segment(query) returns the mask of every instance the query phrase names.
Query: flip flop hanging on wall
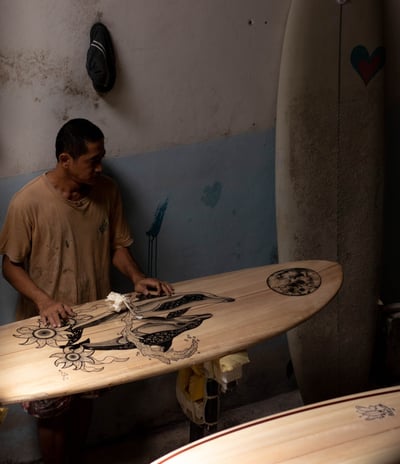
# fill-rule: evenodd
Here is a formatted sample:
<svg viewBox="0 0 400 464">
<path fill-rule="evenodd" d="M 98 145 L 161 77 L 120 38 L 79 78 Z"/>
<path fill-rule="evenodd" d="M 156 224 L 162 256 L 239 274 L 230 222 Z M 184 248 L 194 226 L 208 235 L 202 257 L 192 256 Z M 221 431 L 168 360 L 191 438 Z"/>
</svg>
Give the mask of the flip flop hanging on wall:
<svg viewBox="0 0 400 464">
<path fill-rule="evenodd" d="M 86 68 L 90 78 L 96 91 L 101 93 L 105 93 L 111 90 L 115 83 L 116 76 L 115 55 L 110 33 L 105 25 L 99 22 L 93 25 L 90 32 L 90 45 L 87 53 Z"/>
</svg>

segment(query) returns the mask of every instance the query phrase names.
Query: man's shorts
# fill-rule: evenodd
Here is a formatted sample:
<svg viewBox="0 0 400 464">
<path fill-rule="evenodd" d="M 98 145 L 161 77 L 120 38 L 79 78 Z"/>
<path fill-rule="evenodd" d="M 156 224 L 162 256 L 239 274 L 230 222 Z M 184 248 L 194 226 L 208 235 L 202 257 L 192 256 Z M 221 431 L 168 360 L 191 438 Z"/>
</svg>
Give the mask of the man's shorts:
<svg viewBox="0 0 400 464">
<path fill-rule="evenodd" d="M 39 419 L 51 419 L 60 416 L 68 411 L 71 407 L 73 401 L 79 398 L 82 399 L 91 399 L 98 398 L 111 389 L 104 389 L 100 390 L 92 391 L 76 395 L 67 396 L 41 400 L 37 400 L 28 402 L 23 402 L 22 405 L 23 409 L 30 415 Z"/>
<path fill-rule="evenodd" d="M 67 397 L 62 397 L 40 400 L 33 401 L 27 402 L 23 402 L 22 405 L 23 409 L 30 415 L 36 418 L 41 419 L 48 419 L 56 417 L 62 415 L 70 409 L 73 398 L 72 396 L 65 396 Z"/>
</svg>

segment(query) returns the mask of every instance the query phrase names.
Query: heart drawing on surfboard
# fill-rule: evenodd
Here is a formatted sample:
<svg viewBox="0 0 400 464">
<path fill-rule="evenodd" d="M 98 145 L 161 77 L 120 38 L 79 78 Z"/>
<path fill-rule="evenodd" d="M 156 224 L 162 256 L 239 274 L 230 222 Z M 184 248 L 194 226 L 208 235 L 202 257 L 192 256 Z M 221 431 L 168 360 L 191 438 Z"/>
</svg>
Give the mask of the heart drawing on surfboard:
<svg viewBox="0 0 400 464">
<path fill-rule="evenodd" d="M 351 63 L 353 67 L 357 72 L 367 86 L 373 77 L 383 68 L 385 60 L 385 49 L 381 46 L 376 48 L 370 55 L 366 47 L 362 45 L 357 45 L 359 46 L 354 47 L 351 54 Z"/>
</svg>

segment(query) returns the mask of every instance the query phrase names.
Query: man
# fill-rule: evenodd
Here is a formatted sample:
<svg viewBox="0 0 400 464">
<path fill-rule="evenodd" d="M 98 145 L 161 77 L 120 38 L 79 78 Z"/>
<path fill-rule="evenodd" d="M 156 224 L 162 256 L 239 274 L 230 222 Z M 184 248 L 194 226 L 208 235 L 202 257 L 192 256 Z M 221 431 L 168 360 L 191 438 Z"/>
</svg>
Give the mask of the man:
<svg viewBox="0 0 400 464">
<path fill-rule="evenodd" d="M 145 295 L 171 294 L 173 290 L 169 284 L 153 278 L 146 278 L 133 258 L 128 248 L 133 242 L 128 226 L 124 218 L 119 190 L 113 180 L 102 174 L 102 160 L 105 155 L 104 136 L 99 128 L 86 119 L 72 119 L 60 129 L 56 139 L 56 151 L 57 163 L 54 169 L 43 174 L 26 185 L 12 198 L 0 239 L 0 252 L 3 256 L 3 275 L 19 293 L 21 297 L 17 309 L 17 320 L 39 315 L 42 323 L 60 327 L 64 319 L 74 315 L 71 306 L 107 297 L 110 290 L 110 268 L 111 264 L 131 280 L 136 291 Z M 76 396 L 28 403 L 24 405 L 26 410 L 38 418 L 39 440 L 41 446 L 44 462 L 62 462 L 67 446 L 68 423 L 73 419 L 72 427 L 87 429 L 88 405 L 83 406 L 81 399 Z M 83 419 L 75 417 L 76 411 L 84 412 Z M 75 433 L 74 442 L 82 434 L 83 430 Z"/>
</svg>

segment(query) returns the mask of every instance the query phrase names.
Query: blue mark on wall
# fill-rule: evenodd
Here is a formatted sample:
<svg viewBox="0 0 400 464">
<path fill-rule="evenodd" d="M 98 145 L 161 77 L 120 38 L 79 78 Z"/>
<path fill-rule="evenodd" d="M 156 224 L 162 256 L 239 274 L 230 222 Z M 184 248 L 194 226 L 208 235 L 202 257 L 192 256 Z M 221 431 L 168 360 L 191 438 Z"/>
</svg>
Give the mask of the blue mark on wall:
<svg viewBox="0 0 400 464">
<path fill-rule="evenodd" d="M 220 198 L 222 190 L 222 185 L 221 183 L 217 181 L 211 186 L 206 186 L 203 191 L 203 196 L 202 194 L 201 201 L 207 206 L 213 208 L 216 206 Z"/>
<path fill-rule="evenodd" d="M 155 238 L 157 237 L 160 231 L 161 227 L 167 207 L 168 207 L 168 199 L 167 199 L 161 204 L 159 204 L 157 208 L 154 216 L 154 220 L 150 228 L 146 233 L 146 235 L 150 237 Z"/>
<path fill-rule="evenodd" d="M 150 228 L 146 233 L 148 237 L 148 250 L 147 265 L 148 269 L 147 274 L 156 278 L 157 274 L 158 248 L 158 244 L 157 240 L 162 224 L 168 204 L 168 198 L 163 203 L 159 204 L 154 215 L 154 219 L 152 224 Z"/>
</svg>

